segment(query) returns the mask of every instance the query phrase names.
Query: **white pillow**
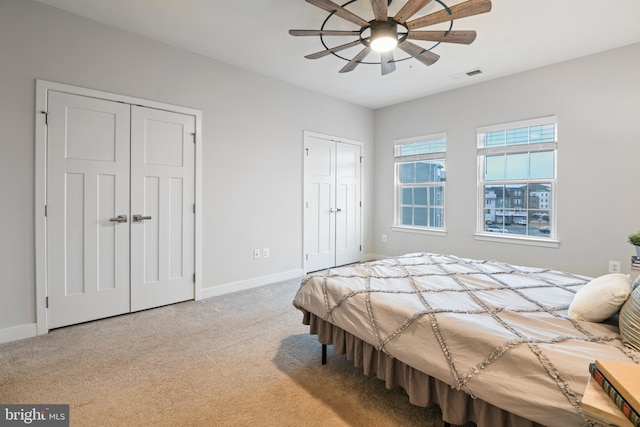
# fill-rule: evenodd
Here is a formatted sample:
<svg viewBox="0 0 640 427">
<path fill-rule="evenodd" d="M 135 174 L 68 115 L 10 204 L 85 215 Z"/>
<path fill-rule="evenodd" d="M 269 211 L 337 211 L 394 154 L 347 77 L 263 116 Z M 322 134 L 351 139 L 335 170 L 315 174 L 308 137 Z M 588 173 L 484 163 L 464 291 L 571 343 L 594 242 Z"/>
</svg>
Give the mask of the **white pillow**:
<svg viewBox="0 0 640 427">
<path fill-rule="evenodd" d="M 595 322 L 600 322 L 607 319 L 619 311 L 620 307 L 624 304 L 631 292 L 630 276 L 625 274 L 616 273 L 602 276 L 592 280 L 577 292 L 569 308 L 569 316 L 575 320 Z"/>
</svg>

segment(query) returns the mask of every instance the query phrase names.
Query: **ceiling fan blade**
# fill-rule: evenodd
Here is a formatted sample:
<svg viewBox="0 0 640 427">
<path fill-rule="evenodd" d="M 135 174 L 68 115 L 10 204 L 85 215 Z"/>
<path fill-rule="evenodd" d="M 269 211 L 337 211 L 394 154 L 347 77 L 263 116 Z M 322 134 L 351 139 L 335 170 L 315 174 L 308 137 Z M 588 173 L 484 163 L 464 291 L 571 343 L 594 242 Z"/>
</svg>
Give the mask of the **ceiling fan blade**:
<svg viewBox="0 0 640 427">
<path fill-rule="evenodd" d="M 412 43 L 405 40 L 405 41 L 399 44 L 398 47 L 421 62 L 428 66 L 429 66 L 436 62 L 440 57 L 440 56 L 417 45 Z"/>
<path fill-rule="evenodd" d="M 336 52 L 356 46 L 361 44 L 360 39 L 352 42 L 328 49 L 311 54 L 305 56 L 305 58 L 310 59 L 316 59 L 324 57 L 332 53 Z"/>
<path fill-rule="evenodd" d="M 398 12 L 393 19 L 402 24 L 404 23 L 412 16 L 425 6 L 433 0 L 409 0 Z"/>
<path fill-rule="evenodd" d="M 449 43 L 470 44 L 476 39 L 476 31 L 468 31 L 464 30 L 462 31 L 410 31 L 408 34 L 408 39 Z"/>
<path fill-rule="evenodd" d="M 343 73 L 349 72 L 355 69 L 360 62 L 361 61 L 368 55 L 371 49 L 371 48 L 367 46 L 361 51 L 345 66 L 338 72 Z"/>
<path fill-rule="evenodd" d="M 461 3 L 450 8 L 451 14 L 445 9 L 413 20 L 406 23 L 407 28 L 411 30 L 421 28 L 439 23 L 462 18 L 488 12 L 491 10 L 492 5 L 490 0 L 468 0 L 468 1 Z"/>
<path fill-rule="evenodd" d="M 332 30 L 310 30 L 292 29 L 288 31 L 291 36 L 359 36 L 361 31 L 354 31 Z"/>
<path fill-rule="evenodd" d="M 388 1 L 386 0 L 371 0 L 371 5 L 375 16 L 375 20 L 380 21 L 387 21 Z"/>
<path fill-rule="evenodd" d="M 396 66 L 392 52 L 391 51 L 381 53 L 381 74 L 386 75 L 396 70 Z"/>
<path fill-rule="evenodd" d="M 329 0 L 306 0 L 306 2 L 325 10 L 353 23 L 354 23 L 362 27 L 368 27 L 369 23 L 363 19 L 339 5 Z"/>
</svg>

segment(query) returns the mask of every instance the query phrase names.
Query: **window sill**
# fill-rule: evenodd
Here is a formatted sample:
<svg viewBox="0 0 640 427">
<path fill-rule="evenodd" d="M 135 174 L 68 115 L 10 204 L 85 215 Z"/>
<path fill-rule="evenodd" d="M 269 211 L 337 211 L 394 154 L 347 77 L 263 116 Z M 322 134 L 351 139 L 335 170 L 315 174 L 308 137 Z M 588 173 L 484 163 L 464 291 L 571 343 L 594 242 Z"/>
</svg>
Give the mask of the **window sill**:
<svg viewBox="0 0 640 427">
<path fill-rule="evenodd" d="M 422 228 L 402 226 L 393 226 L 390 228 L 394 231 L 409 233 L 421 234 L 428 235 L 445 237 L 448 234 L 446 229 Z"/>
<path fill-rule="evenodd" d="M 491 235 L 478 233 L 474 233 L 474 239 L 476 240 L 522 245 L 553 248 L 558 248 L 560 245 L 560 241 L 553 239 L 542 239 L 530 237 L 525 238 L 508 235 Z"/>
</svg>

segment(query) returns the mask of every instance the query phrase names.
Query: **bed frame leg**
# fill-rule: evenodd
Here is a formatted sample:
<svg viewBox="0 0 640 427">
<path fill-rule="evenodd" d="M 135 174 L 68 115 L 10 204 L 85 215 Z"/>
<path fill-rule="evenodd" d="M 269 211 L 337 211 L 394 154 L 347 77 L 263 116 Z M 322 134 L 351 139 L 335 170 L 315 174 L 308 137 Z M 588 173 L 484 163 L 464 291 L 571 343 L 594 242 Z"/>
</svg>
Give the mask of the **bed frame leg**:
<svg viewBox="0 0 640 427">
<path fill-rule="evenodd" d="M 325 365 L 327 362 L 327 346 L 326 344 L 322 344 L 322 365 Z"/>
</svg>

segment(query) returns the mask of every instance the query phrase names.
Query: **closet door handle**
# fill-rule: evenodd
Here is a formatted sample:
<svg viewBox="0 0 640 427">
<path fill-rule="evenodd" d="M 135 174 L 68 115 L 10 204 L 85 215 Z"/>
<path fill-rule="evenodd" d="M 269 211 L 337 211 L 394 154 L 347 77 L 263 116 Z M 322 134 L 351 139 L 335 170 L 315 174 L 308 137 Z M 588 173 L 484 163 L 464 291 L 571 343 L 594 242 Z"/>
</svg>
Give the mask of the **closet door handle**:
<svg viewBox="0 0 640 427">
<path fill-rule="evenodd" d="M 153 218 L 150 216 L 144 216 L 140 214 L 134 214 L 133 217 L 133 222 L 141 222 L 145 220 L 150 220 Z"/>
<path fill-rule="evenodd" d="M 119 216 L 110 218 L 110 222 L 125 223 L 128 221 L 126 215 L 117 215 Z"/>
</svg>

